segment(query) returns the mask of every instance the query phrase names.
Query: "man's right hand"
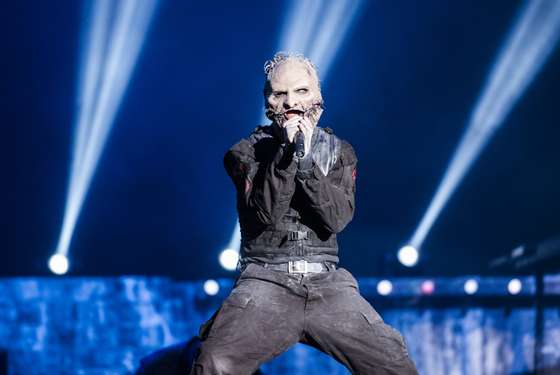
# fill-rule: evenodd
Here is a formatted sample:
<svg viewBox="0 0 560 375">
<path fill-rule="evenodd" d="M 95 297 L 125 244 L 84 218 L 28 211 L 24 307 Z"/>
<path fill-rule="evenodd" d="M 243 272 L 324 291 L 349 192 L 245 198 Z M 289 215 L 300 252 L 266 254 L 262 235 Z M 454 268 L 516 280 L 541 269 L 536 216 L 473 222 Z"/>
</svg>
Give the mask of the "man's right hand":
<svg viewBox="0 0 560 375">
<path fill-rule="evenodd" d="M 299 127 L 301 120 L 302 122 L 302 117 L 300 116 L 295 116 L 283 122 L 284 136 L 288 143 L 293 143 L 295 135 L 300 128 Z"/>
</svg>

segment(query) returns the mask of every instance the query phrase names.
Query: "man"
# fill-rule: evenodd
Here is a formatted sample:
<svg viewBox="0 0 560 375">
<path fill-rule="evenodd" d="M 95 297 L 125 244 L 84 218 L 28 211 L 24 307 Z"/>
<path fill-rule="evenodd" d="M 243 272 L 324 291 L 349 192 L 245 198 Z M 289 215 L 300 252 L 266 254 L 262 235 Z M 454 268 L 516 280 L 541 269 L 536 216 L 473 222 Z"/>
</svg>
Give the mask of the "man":
<svg viewBox="0 0 560 375">
<path fill-rule="evenodd" d="M 211 319 L 201 327 L 202 346 L 192 370 L 194 374 L 251 374 L 261 364 L 280 354 L 297 342 L 308 344 L 332 356 L 355 374 L 402 375 L 417 374 L 401 335 L 383 322 L 380 316 L 360 294 L 356 280 L 346 269 L 337 267 L 338 259 L 337 233 L 343 230 L 353 217 L 357 158 L 350 144 L 336 137 L 330 129 L 316 126 L 324 108 L 317 72 L 311 61 L 300 55 L 278 53 L 265 64 L 266 82 L 264 92 L 267 117 L 272 121 L 272 125 L 259 127 L 246 139 L 242 139 L 225 154 L 224 164 L 237 189 L 237 202 L 242 238 L 240 265 L 241 272 L 231 293 Z M 303 134 L 303 156 L 294 155 L 298 147 L 298 130 Z"/>
</svg>

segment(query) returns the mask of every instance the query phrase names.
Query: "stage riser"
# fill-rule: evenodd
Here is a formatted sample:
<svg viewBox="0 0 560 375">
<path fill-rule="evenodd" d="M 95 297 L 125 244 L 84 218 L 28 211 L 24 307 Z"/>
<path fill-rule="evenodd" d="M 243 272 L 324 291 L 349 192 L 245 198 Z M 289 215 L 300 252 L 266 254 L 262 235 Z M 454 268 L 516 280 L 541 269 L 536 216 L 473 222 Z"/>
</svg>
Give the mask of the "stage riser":
<svg viewBox="0 0 560 375">
<path fill-rule="evenodd" d="M 0 280 L 0 347 L 7 350 L 8 374 L 127 374 L 134 370 L 140 358 L 155 350 L 171 344 L 186 340 L 197 333 L 199 325 L 217 308 L 231 285 L 231 280 L 219 280 L 222 290 L 218 296 L 210 297 L 203 292 L 202 282 L 176 282 L 162 278 L 123 277 L 119 278 L 21 278 Z M 436 306 L 412 304 L 413 300 L 401 301 L 409 305 L 396 308 L 370 290 L 363 290 L 374 306 L 379 308 L 385 321 L 401 331 L 407 340 L 410 353 L 422 374 L 439 375 L 455 374 L 459 375 L 506 374 L 522 373 L 532 369 L 535 313 L 530 305 L 503 307 L 469 304 L 469 299 L 464 299 L 461 304 Z M 339 364 L 313 349 L 299 345 L 263 367 L 266 374 L 347 374 Z M 558 308 L 549 306 L 545 310 L 545 328 L 543 365 L 551 367 L 560 365 L 560 317 Z M 361 279 L 360 284 L 366 289 L 374 283 L 367 279 Z M 3 359 L 0 354 L 0 375 Z"/>
</svg>

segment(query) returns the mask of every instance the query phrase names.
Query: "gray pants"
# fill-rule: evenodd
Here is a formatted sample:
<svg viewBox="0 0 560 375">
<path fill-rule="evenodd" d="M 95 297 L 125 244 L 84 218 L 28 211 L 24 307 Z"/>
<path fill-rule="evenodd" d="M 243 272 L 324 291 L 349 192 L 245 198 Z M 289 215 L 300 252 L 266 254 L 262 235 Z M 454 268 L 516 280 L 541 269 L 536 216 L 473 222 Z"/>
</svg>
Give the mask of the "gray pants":
<svg viewBox="0 0 560 375">
<path fill-rule="evenodd" d="M 237 375 L 252 374 L 263 363 L 282 353 L 297 342 L 308 344 L 335 358 L 355 374 L 396 375 L 418 375 L 417 371 L 408 354 L 404 340 L 398 332 L 384 323 L 380 316 L 360 294 L 355 278 L 344 267 L 321 273 L 302 275 L 270 270 L 256 264 L 249 264 L 239 276 L 231 293 L 211 319 L 201 326 L 200 335 L 203 340 L 199 355 L 194 364 L 191 374 L 233 374 Z"/>
</svg>

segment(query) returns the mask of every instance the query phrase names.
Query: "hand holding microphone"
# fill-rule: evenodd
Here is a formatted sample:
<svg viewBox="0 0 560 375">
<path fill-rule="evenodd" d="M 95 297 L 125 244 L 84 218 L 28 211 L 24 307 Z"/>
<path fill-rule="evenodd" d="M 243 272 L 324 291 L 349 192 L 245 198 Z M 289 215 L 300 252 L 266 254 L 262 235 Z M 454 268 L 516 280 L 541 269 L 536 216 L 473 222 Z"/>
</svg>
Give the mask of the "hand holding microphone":
<svg viewBox="0 0 560 375">
<path fill-rule="evenodd" d="M 313 126 L 311 122 L 307 117 L 303 116 L 295 116 L 286 121 L 283 125 L 286 139 L 291 143 L 294 143 L 295 147 L 296 155 L 301 158 L 306 154 L 310 147 L 312 132 L 313 134 Z"/>
<path fill-rule="evenodd" d="M 301 116 L 295 116 L 283 122 L 284 134 L 285 138 L 289 144 L 294 142 L 295 134 L 300 130 L 299 128 L 300 122 L 302 118 Z"/>
</svg>

